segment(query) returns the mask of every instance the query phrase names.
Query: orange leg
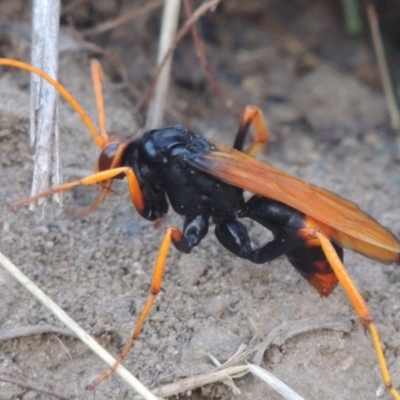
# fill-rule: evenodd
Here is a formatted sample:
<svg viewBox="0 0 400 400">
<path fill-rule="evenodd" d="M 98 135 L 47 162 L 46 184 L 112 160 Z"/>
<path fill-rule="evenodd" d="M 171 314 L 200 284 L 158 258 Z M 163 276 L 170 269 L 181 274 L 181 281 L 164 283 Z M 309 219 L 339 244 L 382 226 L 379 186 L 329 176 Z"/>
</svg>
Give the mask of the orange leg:
<svg viewBox="0 0 400 400">
<path fill-rule="evenodd" d="M 112 182 L 112 180 L 122 174 L 127 177 L 131 200 L 138 212 L 142 213 L 145 208 L 145 201 L 138 181 L 132 168 L 128 167 L 120 167 L 95 173 L 79 180 L 75 181 L 51 188 L 33 197 L 20 200 L 13 205 L 13 209 L 14 211 L 23 206 L 34 202 L 41 198 L 44 198 L 50 195 L 74 188 L 81 185 L 101 184 L 106 194 L 109 190 Z"/>
<path fill-rule="evenodd" d="M 150 291 L 150 295 L 144 307 L 132 334 L 131 337 L 118 358 L 115 364 L 108 370 L 86 387 L 89 389 L 93 389 L 112 374 L 120 363 L 126 358 L 130 350 L 139 336 L 144 323 L 153 305 L 155 300 L 161 289 L 162 280 L 166 261 L 171 242 L 179 242 L 183 239 L 183 235 L 177 227 L 173 226 L 169 226 L 166 231 L 166 233 L 162 242 L 156 262 L 153 274 L 152 282 Z"/>
<path fill-rule="evenodd" d="M 333 246 L 324 234 L 318 231 L 314 232 L 319 241 L 327 258 L 339 281 L 343 287 L 361 321 L 362 325 L 370 332 L 373 344 L 375 348 L 383 379 L 386 388 L 392 395 L 395 400 L 400 400 L 400 395 L 393 387 L 392 382 L 382 347 L 376 326 L 375 325 L 369 309 L 366 303 L 348 274 L 343 264 L 339 258 Z"/>
<path fill-rule="evenodd" d="M 249 155 L 255 157 L 264 145 L 265 146 L 268 141 L 270 136 L 268 127 L 263 115 L 262 111 L 258 108 L 254 106 L 246 106 L 241 121 L 238 132 L 237 132 L 233 148 L 240 151 L 243 151 L 244 143 L 247 136 L 249 132 L 250 125 L 252 124 L 256 134 L 256 137 L 252 144 L 244 151 Z"/>
</svg>

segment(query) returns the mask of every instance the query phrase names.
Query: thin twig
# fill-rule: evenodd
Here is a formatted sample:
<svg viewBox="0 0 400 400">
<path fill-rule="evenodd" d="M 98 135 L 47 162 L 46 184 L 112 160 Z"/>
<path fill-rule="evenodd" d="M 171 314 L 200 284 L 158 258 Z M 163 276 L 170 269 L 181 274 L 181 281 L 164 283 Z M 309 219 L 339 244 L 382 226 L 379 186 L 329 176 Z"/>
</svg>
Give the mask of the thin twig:
<svg viewBox="0 0 400 400">
<path fill-rule="evenodd" d="M 239 389 L 233 383 L 233 379 L 241 378 L 250 372 L 260 377 L 264 373 L 268 375 L 269 381 L 261 377 L 268 385 L 279 393 L 283 393 L 288 396 L 286 400 L 301 400 L 302 398 L 285 384 L 268 372 L 258 367 L 248 363 L 239 365 L 234 365 L 242 362 L 250 352 L 246 350 L 245 346 L 241 345 L 237 352 L 231 358 L 211 372 L 198 375 L 193 377 L 185 378 L 170 384 L 163 385 L 162 387 L 153 390 L 158 395 L 165 397 L 176 395 L 213 383 L 220 382 L 225 383 L 230 382 L 234 385 L 229 386 L 232 390 L 233 394 L 238 394 Z"/>
<path fill-rule="evenodd" d="M 32 326 L 21 326 L 16 328 L 6 329 L 0 331 L 0 342 L 28 336 L 46 334 L 50 333 L 59 335 L 72 337 L 77 338 L 77 336 L 71 331 L 69 329 L 61 328 L 51 325 L 34 325 Z"/>
<path fill-rule="evenodd" d="M 82 31 L 81 33 L 86 36 L 92 35 L 96 35 L 113 29 L 117 27 L 127 23 L 160 7 L 161 7 L 164 2 L 163 0 L 156 0 L 148 3 L 144 6 L 125 13 L 122 15 L 110 21 L 99 24 L 92 28 Z"/>
<path fill-rule="evenodd" d="M 154 90 L 155 84 L 157 82 L 160 72 L 173 53 L 177 45 L 180 41 L 187 33 L 190 29 L 193 24 L 207 12 L 215 8 L 221 0 L 208 0 L 201 5 L 192 13 L 191 17 L 187 19 L 176 35 L 174 40 L 169 49 L 165 55 L 163 59 L 158 65 L 153 77 L 146 96 L 145 101 L 145 105 L 152 98 Z"/>
<path fill-rule="evenodd" d="M 335 330 L 348 333 L 351 332 L 352 326 L 351 321 L 347 319 L 337 319 L 333 318 L 324 320 L 314 319 L 301 320 L 290 323 L 285 322 L 277 326 L 269 332 L 265 339 L 250 352 L 257 351 L 253 359 L 253 364 L 260 365 L 266 351 L 273 343 L 280 346 L 288 340 L 293 338 L 301 334 L 323 330 Z"/>
<path fill-rule="evenodd" d="M 55 392 L 49 391 L 45 389 L 43 389 L 34 384 L 30 382 L 25 380 L 21 380 L 13 378 L 6 377 L 2 374 L 1 376 L 0 374 L 0 381 L 12 384 L 17 385 L 25 389 L 35 391 L 35 392 L 40 393 L 63 400 L 70 400 L 70 398 L 68 398 L 62 395 Z"/>
<path fill-rule="evenodd" d="M 49 187 L 59 185 L 61 181 L 61 170 L 58 146 L 59 141 L 58 122 L 58 92 L 53 87 L 36 75 L 32 74 L 31 81 L 30 128 L 30 137 L 31 145 L 35 145 L 35 156 L 31 196 L 43 191 Z M 50 1 L 40 0 L 34 0 L 33 5 L 32 30 L 32 50 L 31 59 L 32 65 L 46 71 L 52 78 L 57 79 L 58 61 L 58 39 L 60 4 L 59 0 Z M 55 195 L 54 199 L 60 203 L 60 195 Z M 30 209 L 34 208 L 35 204 L 31 202 Z"/>
<path fill-rule="evenodd" d="M 140 109 L 144 103 L 144 98 L 145 96 L 135 84 L 130 77 L 129 72 L 122 60 L 121 57 L 110 48 L 104 48 L 83 38 L 83 35 L 78 30 L 77 31 L 70 20 L 70 25 L 71 33 L 74 39 L 79 45 L 79 46 L 96 54 L 100 54 L 107 58 L 111 66 L 115 69 L 122 79 L 122 85 L 120 86 L 126 87 L 132 97 L 137 100 L 134 112 Z M 190 125 L 184 116 L 176 110 L 169 106 L 167 106 L 166 111 L 173 119 L 181 122 L 188 126 Z"/>
<path fill-rule="evenodd" d="M 393 89 L 388 69 L 378 23 L 378 18 L 373 4 L 369 3 L 367 6 L 367 13 L 371 31 L 373 42 L 383 86 L 390 116 L 392 129 L 400 130 L 400 118 L 399 111 L 397 107 Z"/>
<path fill-rule="evenodd" d="M 208 384 L 222 381 L 228 378 L 239 378 L 247 374 L 249 370 L 247 365 L 241 365 L 239 366 L 229 367 L 225 369 L 199 375 L 194 377 L 186 378 L 170 384 L 168 384 L 154 390 L 157 396 L 167 397 L 192 390 L 196 388 L 202 387 Z"/>
<path fill-rule="evenodd" d="M 204 43 L 200 36 L 198 28 L 195 22 L 191 27 L 191 31 L 196 51 L 196 55 L 198 58 L 206 74 L 208 80 L 219 98 L 223 103 L 227 109 L 232 115 L 235 119 L 239 120 L 239 116 L 234 110 L 232 106 L 232 102 L 226 95 L 222 88 L 218 83 L 216 78 L 206 57 L 204 47 Z M 189 19 L 193 12 L 190 0 L 183 0 L 185 12 L 186 17 Z"/>
<path fill-rule="evenodd" d="M 52 336 L 60 345 L 64 351 L 68 358 L 72 363 L 73 359 L 73 358 L 70 352 L 62 340 L 56 335 L 52 335 Z"/>
<path fill-rule="evenodd" d="M 232 392 L 235 395 L 240 395 L 241 393 L 240 389 L 236 386 L 232 378 L 230 377 L 227 378 L 222 380 L 221 379 L 221 383 L 228 387 Z M 216 357 L 211 354 L 207 354 L 210 359 L 218 369 L 222 370 L 222 365 Z"/>
<path fill-rule="evenodd" d="M 291 323 L 282 323 L 271 330 L 263 342 L 252 349 L 248 350 L 242 345 L 238 350 L 231 358 L 211 372 L 188 378 L 185 378 L 170 384 L 163 385 L 162 387 L 154 389 L 154 394 L 166 397 L 171 396 L 216 382 L 223 382 L 229 379 L 238 378 L 243 376 L 250 372 L 254 373 L 258 376 L 264 373 L 269 377 L 264 379 L 271 387 L 280 393 L 281 388 L 287 399 L 294 400 L 298 400 L 302 399 L 300 396 L 268 372 L 261 369 L 257 370 L 257 364 L 261 363 L 262 357 L 269 346 L 273 344 L 281 345 L 286 341 L 300 334 L 307 332 L 324 329 L 331 330 L 338 330 L 344 332 L 350 332 L 352 328 L 351 322 L 347 319 L 331 319 L 322 320 L 314 319 L 301 320 Z M 254 353 L 256 352 L 253 361 L 254 369 L 248 364 L 243 365 L 244 360 Z"/>
<path fill-rule="evenodd" d="M 46 307 L 62 322 L 84 343 L 99 357 L 108 365 L 111 366 L 115 364 L 116 360 L 89 335 L 40 289 L 25 275 L 7 258 L 0 252 L 0 264 L 22 285 L 36 298 Z M 121 377 L 137 392 L 147 400 L 156 400 L 157 398 L 140 382 L 127 370 L 121 365 L 119 365 L 115 371 Z"/>
<path fill-rule="evenodd" d="M 146 129 L 152 129 L 162 125 L 167 96 L 169 85 L 172 62 L 172 53 L 168 52 L 174 41 L 178 25 L 178 19 L 180 10 L 181 0 L 165 0 L 159 41 L 159 50 L 158 54 L 157 65 L 160 66 L 158 78 L 155 87 L 154 95 L 151 100 L 146 122 Z M 171 55 L 163 62 L 164 58 L 168 53 Z M 161 63 L 163 64 L 161 68 Z"/>
</svg>

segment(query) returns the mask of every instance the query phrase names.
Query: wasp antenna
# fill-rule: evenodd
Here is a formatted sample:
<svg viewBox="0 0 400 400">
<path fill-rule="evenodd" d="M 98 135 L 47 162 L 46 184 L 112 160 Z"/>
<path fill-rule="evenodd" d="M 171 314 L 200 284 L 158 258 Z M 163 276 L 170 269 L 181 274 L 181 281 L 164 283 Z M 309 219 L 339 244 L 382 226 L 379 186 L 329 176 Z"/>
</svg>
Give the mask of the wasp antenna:
<svg viewBox="0 0 400 400">
<path fill-rule="evenodd" d="M 88 115 L 83 108 L 68 90 L 58 82 L 52 78 L 47 74 L 43 71 L 27 63 L 10 59 L 0 58 L 0 65 L 8 66 L 20 69 L 36 74 L 53 86 L 60 94 L 71 106 L 79 115 L 89 130 L 95 142 L 98 147 L 102 148 L 104 147 L 103 142 L 93 123 Z"/>
<path fill-rule="evenodd" d="M 96 59 L 92 59 L 91 64 L 91 70 L 92 78 L 95 94 L 96 103 L 98 115 L 100 135 L 99 136 L 102 143 L 103 144 L 99 146 L 102 150 L 109 142 L 109 138 L 106 129 L 106 118 L 104 106 L 104 102 L 102 90 L 102 85 L 103 73 L 100 62 Z"/>
</svg>

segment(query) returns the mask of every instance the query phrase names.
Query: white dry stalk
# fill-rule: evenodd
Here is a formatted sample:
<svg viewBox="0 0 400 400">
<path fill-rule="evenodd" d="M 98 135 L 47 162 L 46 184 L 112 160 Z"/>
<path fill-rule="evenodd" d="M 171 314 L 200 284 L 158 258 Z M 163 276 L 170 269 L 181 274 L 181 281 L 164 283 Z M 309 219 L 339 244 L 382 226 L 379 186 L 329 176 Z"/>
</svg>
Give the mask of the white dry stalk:
<svg viewBox="0 0 400 400">
<path fill-rule="evenodd" d="M 12 328 L 0 330 L 0 342 L 14 339 L 24 337 L 35 335 L 48 334 L 50 333 L 64 336 L 77 338 L 71 331 L 67 329 L 46 324 L 44 325 L 38 325 L 20 326 L 16 328 Z"/>
<path fill-rule="evenodd" d="M 59 142 L 58 119 L 58 94 L 55 88 L 33 73 L 31 79 L 30 124 L 30 143 L 35 146 L 34 166 L 31 195 L 33 196 L 45 190 L 49 187 L 59 185 L 61 181 L 61 170 L 58 146 Z M 58 41 L 60 6 L 60 0 L 34 0 L 32 16 L 32 40 L 31 61 L 32 65 L 43 70 L 53 78 L 57 80 L 58 62 Z M 60 195 L 56 194 L 54 199 L 60 203 Z M 30 208 L 34 209 L 34 204 L 30 204 Z"/>
<path fill-rule="evenodd" d="M 0 252 L 0 264 L 6 270 L 23 286 L 58 318 L 62 322 L 84 343 L 99 357 L 107 364 L 112 367 L 116 360 L 87 333 L 52 300 L 40 289 L 24 274 L 7 258 Z M 115 372 L 130 386 L 146 400 L 157 400 L 157 397 L 154 395 L 139 381 L 127 370 L 121 365 L 119 365 Z"/>
<path fill-rule="evenodd" d="M 221 382 L 227 386 L 232 392 L 235 395 L 240 395 L 241 393 L 240 389 L 236 386 L 231 377 L 228 378 L 221 381 Z M 218 359 L 211 354 L 208 354 L 208 355 L 211 360 L 217 367 L 218 368 L 220 368 L 222 364 L 220 363 Z"/>
<path fill-rule="evenodd" d="M 286 400 L 304 400 L 304 398 L 299 395 L 295 392 L 288 386 L 276 377 L 264 369 L 256 365 L 252 364 L 248 364 L 249 371 L 259 378 L 265 382 L 273 389 L 278 393 Z"/>
<path fill-rule="evenodd" d="M 166 103 L 166 99 L 169 86 L 171 66 L 172 64 L 172 54 L 171 56 L 164 65 L 159 74 L 155 87 L 154 95 L 150 103 L 146 124 L 146 129 L 153 129 L 161 126 L 163 122 L 163 117 Z M 179 13 L 180 12 L 181 0 L 165 0 L 159 42 L 159 48 L 157 64 L 160 65 L 163 61 L 170 48 L 173 44 L 177 30 Z"/>
<path fill-rule="evenodd" d="M 352 324 L 348 319 L 344 320 L 340 319 L 329 319 L 323 320 L 311 319 L 309 320 L 301 320 L 294 323 L 284 323 L 277 326 L 269 333 L 267 337 L 262 343 L 251 350 L 246 350 L 246 346 L 241 345 L 237 351 L 231 358 L 221 365 L 213 356 L 209 355 L 210 358 L 217 367 L 214 371 L 187 378 L 168 384 L 162 386 L 153 390 L 156 395 L 167 397 L 190 391 L 212 383 L 219 382 L 226 383 L 234 379 L 242 377 L 250 372 L 266 382 L 269 386 L 287 400 L 305 400 L 284 383 L 267 371 L 258 366 L 253 363 L 242 364 L 244 360 L 251 354 L 257 351 L 255 358 L 256 362 L 261 363 L 261 359 L 257 360 L 260 355 L 258 353 L 264 354 L 268 347 L 273 343 L 281 345 L 287 340 L 292 338 L 302 333 L 312 331 L 319 329 L 329 329 L 350 332 L 352 328 Z M 233 395 L 235 396 L 237 387 L 231 386 Z"/>
<path fill-rule="evenodd" d="M 164 397 L 168 397 L 176 395 L 196 389 L 212 383 L 220 382 L 225 383 L 231 382 L 234 385 L 230 386 L 233 395 L 239 395 L 240 391 L 233 383 L 233 379 L 241 378 L 250 372 L 266 382 L 271 388 L 281 395 L 287 400 L 305 400 L 281 381 L 270 373 L 259 367 L 253 364 L 248 363 L 243 365 L 232 366 L 233 363 L 240 363 L 249 353 L 244 345 L 241 345 L 235 354 L 228 360 L 214 371 L 187 378 L 168 384 L 162 386 L 153 390 L 154 394 Z M 215 357 L 209 357 L 215 362 Z M 217 360 L 216 364 L 220 364 Z"/>
<path fill-rule="evenodd" d="M 162 387 L 154 389 L 155 394 L 164 397 L 168 397 L 176 395 L 196 389 L 212 383 L 220 382 L 224 382 L 242 377 L 250 372 L 264 381 L 274 390 L 282 396 L 286 400 L 304 400 L 304 398 L 299 395 L 292 389 L 269 372 L 258 366 L 247 363 L 249 364 L 228 367 L 211 372 L 180 380 L 170 384 L 163 385 Z"/>
<path fill-rule="evenodd" d="M 209 357 L 219 366 L 214 371 L 187 378 L 168 384 L 162 386 L 153 390 L 154 394 L 164 397 L 169 397 L 201 387 L 212 383 L 221 382 L 225 383 L 229 381 L 233 383 L 232 379 L 242 377 L 247 374 L 249 370 L 247 365 L 233 365 L 241 362 L 246 354 L 246 346 L 242 344 L 233 356 L 221 365 L 213 356 Z M 231 388 L 234 394 L 239 394 L 240 390 L 234 385 Z"/>
<path fill-rule="evenodd" d="M 183 379 L 173 383 L 164 385 L 162 387 L 154 389 L 154 393 L 159 396 L 165 397 L 169 397 L 180 393 L 187 392 L 206 385 L 209 384 L 222 381 L 229 379 L 239 378 L 245 375 L 250 371 L 247 365 L 241 365 L 239 366 L 229 367 L 225 369 L 203 374 L 188 378 Z"/>
</svg>

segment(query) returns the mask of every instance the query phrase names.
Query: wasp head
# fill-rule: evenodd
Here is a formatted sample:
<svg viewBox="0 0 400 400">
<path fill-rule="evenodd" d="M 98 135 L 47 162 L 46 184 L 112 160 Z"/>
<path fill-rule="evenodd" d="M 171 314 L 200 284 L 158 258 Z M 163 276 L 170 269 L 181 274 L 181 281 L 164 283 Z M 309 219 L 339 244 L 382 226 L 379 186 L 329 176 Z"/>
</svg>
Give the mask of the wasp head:
<svg viewBox="0 0 400 400">
<path fill-rule="evenodd" d="M 116 141 L 111 142 L 103 148 L 99 156 L 96 170 L 99 172 L 121 167 L 123 166 L 123 161 L 125 150 L 127 146 L 132 140 L 131 136 L 130 138 L 122 138 Z"/>
</svg>

